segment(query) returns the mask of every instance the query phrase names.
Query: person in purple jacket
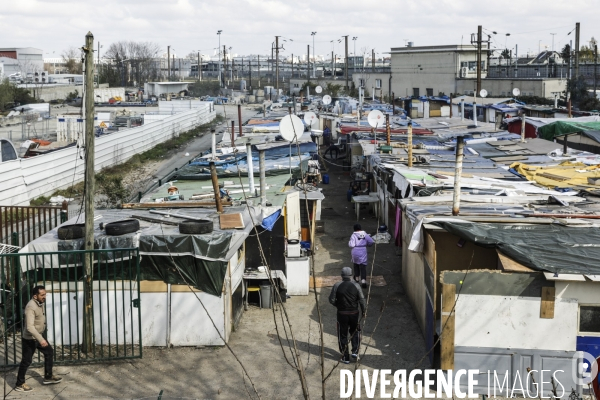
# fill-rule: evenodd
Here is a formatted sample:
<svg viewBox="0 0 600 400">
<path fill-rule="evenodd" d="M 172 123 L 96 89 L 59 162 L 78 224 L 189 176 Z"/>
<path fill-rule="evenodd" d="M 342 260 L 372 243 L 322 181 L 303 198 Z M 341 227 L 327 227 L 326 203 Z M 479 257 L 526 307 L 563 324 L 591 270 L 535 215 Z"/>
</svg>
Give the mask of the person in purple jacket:
<svg viewBox="0 0 600 400">
<path fill-rule="evenodd" d="M 354 278 L 356 282 L 359 282 L 359 277 L 363 288 L 367 288 L 366 279 L 367 249 L 367 247 L 371 247 L 374 243 L 373 239 L 363 230 L 360 224 L 354 224 L 354 232 L 351 237 L 348 244 L 351 249 L 351 258 L 354 265 Z"/>
</svg>

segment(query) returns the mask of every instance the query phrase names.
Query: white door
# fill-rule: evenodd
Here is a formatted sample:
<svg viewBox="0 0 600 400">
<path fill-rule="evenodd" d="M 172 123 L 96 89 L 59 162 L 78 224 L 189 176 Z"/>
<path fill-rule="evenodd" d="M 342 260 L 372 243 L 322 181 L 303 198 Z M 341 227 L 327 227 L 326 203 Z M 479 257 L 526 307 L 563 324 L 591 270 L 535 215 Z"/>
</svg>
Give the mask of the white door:
<svg viewBox="0 0 600 400">
<path fill-rule="evenodd" d="M 301 193 L 296 191 L 288 194 L 286 200 L 286 210 L 287 238 L 299 240 L 301 236 L 300 208 L 299 194 Z"/>
</svg>

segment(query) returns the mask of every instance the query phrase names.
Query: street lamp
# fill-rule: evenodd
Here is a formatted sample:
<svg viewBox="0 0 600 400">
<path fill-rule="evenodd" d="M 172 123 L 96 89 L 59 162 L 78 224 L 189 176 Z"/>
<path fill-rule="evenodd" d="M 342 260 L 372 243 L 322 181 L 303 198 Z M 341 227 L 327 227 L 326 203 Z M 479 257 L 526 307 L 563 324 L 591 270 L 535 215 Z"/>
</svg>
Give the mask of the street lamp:
<svg viewBox="0 0 600 400">
<path fill-rule="evenodd" d="M 314 31 L 310 33 L 313 39 L 313 78 L 316 78 L 316 69 L 315 65 L 316 63 L 315 52 L 315 36 L 317 33 L 318 32 Z"/>
<path fill-rule="evenodd" d="M 356 51 L 356 40 L 359 38 L 357 37 L 352 37 L 352 39 L 354 43 L 354 50 L 353 67 L 353 71 L 356 72 L 356 56 L 357 58 Z"/>
<path fill-rule="evenodd" d="M 218 57 L 218 71 L 219 83 L 220 87 L 222 87 L 221 70 L 221 56 L 220 51 L 221 47 L 220 42 L 220 38 L 222 31 L 223 30 L 218 30 L 217 34 L 219 38 L 219 44 L 218 48 L 219 52 Z"/>
</svg>

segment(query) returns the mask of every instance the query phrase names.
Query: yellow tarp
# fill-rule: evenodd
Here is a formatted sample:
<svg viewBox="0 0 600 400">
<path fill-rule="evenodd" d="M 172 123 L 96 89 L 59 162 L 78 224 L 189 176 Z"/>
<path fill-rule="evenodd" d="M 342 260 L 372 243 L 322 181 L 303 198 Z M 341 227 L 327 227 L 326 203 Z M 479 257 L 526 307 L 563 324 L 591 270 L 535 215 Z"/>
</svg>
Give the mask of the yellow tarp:
<svg viewBox="0 0 600 400">
<path fill-rule="evenodd" d="M 588 183 L 588 178 L 600 179 L 600 169 L 596 166 L 587 166 L 583 163 L 571 162 L 566 161 L 556 166 L 544 167 L 546 166 L 534 166 L 516 162 L 509 166 L 530 181 L 534 181 L 549 188 L 559 187 L 561 188 L 577 186 L 596 188 L 600 188 L 599 186 Z"/>
</svg>

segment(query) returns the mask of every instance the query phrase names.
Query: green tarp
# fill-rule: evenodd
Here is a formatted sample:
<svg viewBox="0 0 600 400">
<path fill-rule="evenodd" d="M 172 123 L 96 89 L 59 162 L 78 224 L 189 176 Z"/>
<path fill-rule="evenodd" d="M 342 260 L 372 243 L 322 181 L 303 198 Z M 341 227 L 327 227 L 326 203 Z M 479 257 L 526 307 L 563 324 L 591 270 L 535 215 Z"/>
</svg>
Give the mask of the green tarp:
<svg viewBox="0 0 600 400">
<path fill-rule="evenodd" d="M 172 284 L 184 284 L 188 282 L 197 289 L 220 297 L 227 268 L 228 261 L 226 258 L 232 237 L 232 232 L 219 232 L 215 231 L 211 234 L 197 235 L 168 234 L 164 235 L 145 235 L 140 237 L 139 244 L 139 249 L 141 257 L 140 266 L 140 280 L 160 280 Z"/>
<path fill-rule="evenodd" d="M 554 224 L 534 224 L 530 225 L 486 223 L 432 222 L 447 231 L 464 239 L 485 247 L 497 248 L 500 252 L 518 262 L 534 270 L 545 271 L 555 273 L 569 273 L 595 275 L 600 275 L 600 227 L 571 227 Z"/>
<path fill-rule="evenodd" d="M 538 129 L 538 136 L 547 140 L 554 140 L 554 138 L 563 136 L 568 134 L 579 133 L 584 134 L 594 132 L 600 133 L 600 122 L 582 122 L 560 121 L 556 121 L 540 127 Z"/>
</svg>

